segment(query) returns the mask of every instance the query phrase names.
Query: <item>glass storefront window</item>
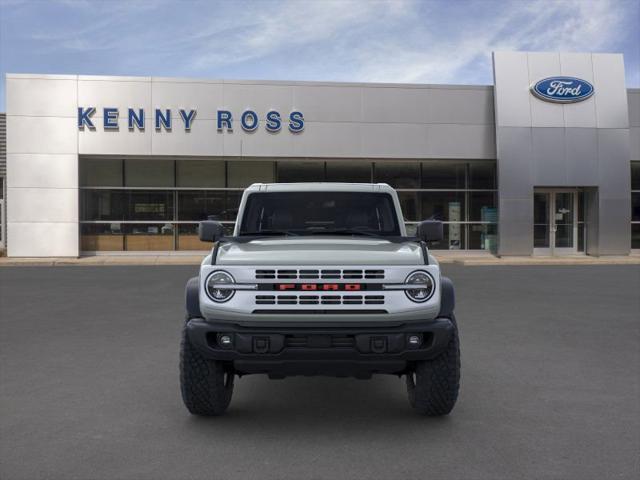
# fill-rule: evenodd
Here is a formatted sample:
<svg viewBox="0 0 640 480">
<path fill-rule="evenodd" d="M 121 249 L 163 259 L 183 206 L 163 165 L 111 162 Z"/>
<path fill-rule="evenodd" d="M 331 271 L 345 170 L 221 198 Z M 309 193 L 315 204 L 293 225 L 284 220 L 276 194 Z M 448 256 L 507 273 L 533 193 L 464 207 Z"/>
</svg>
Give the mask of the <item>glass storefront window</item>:
<svg viewBox="0 0 640 480">
<path fill-rule="evenodd" d="M 132 251 L 165 251 L 174 250 L 174 231 L 175 225 L 171 223 L 143 224 L 134 224 L 126 223 L 121 225 L 124 233 L 125 250 Z"/>
<path fill-rule="evenodd" d="M 470 189 L 497 189 L 496 166 L 495 162 L 469 162 L 468 187 Z"/>
<path fill-rule="evenodd" d="M 465 192 L 419 192 L 421 207 L 421 220 L 430 219 L 450 222 L 465 221 Z"/>
<path fill-rule="evenodd" d="M 326 162 L 326 181 L 330 182 L 371 183 L 372 167 L 370 162 L 358 160 L 351 160 L 349 161 L 330 161 Z"/>
<path fill-rule="evenodd" d="M 465 184 L 466 164 L 450 162 L 422 162 L 422 188 L 427 189 L 465 189 Z"/>
<path fill-rule="evenodd" d="M 640 192 L 640 162 L 634 161 L 632 162 L 631 163 L 631 190 L 639 190 Z"/>
<path fill-rule="evenodd" d="M 277 182 L 283 183 L 306 182 L 315 182 L 324 181 L 325 177 L 324 172 L 324 162 L 279 161 L 277 164 Z"/>
<path fill-rule="evenodd" d="M 117 220 L 126 220 L 128 208 L 127 205 L 127 195 L 125 191 L 121 190 L 81 190 L 81 202 L 80 207 L 82 220 L 98 221 Z"/>
<path fill-rule="evenodd" d="M 496 192 L 475 192 L 469 192 L 469 221 L 497 222 L 496 197 Z"/>
<path fill-rule="evenodd" d="M 640 249 L 640 223 L 635 223 L 637 224 L 632 224 L 631 244 L 631 248 L 634 249 Z"/>
<path fill-rule="evenodd" d="M 209 191 L 205 190 L 201 191 L 178 191 L 178 212 L 177 219 L 180 221 L 196 221 L 205 220 L 210 217 L 214 217 L 221 221 L 233 221 L 236 217 L 239 204 L 240 192 Z"/>
<path fill-rule="evenodd" d="M 176 163 L 176 187 L 201 188 L 206 188 L 225 187 L 225 162 L 217 160 L 178 160 Z"/>
<path fill-rule="evenodd" d="M 135 190 L 127 192 L 128 208 L 128 214 L 125 220 L 140 221 L 157 221 L 161 220 L 166 221 L 174 220 L 173 191 L 141 191 Z"/>
<path fill-rule="evenodd" d="M 172 187 L 175 185 L 174 178 L 174 162 L 166 160 L 142 160 L 137 159 L 133 160 L 125 160 L 125 173 L 124 171 L 125 186 L 132 187 Z"/>
<path fill-rule="evenodd" d="M 124 236 L 121 223 L 115 222 L 113 223 L 87 224 L 81 224 L 81 251 L 124 251 Z"/>
<path fill-rule="evenodd" d="M 467 224 L 469 242 L 468 249 L 474 249 L 485 250 L 495 252 L 497 249 L 497 225 L 493 224 Z"/>
<path fill-rule="evenodd" d="M 274 183 L 274 162 L 268 161 L 237 161 L 235 162 L 228 162 L 228 187 L 233 188 L 245 188 L 254 183 Z"/>
<path fill-rule="evenodd" d="M 82 251 L 153 249 L 201 250 L 211 248 L 197 240 L 197 222 L 212 216 L 223 222 L 231 235 L 242 193 L 241 189 L 254 182 L 302 182 L 325 181 L 360 182 L 385 182 L 401 190 L 398 194 L 409 234 L 415 231 L 415 222 L 432 218 L 452 223 L 445 227 L 446 240 L 433 248 L 456 249 L 460 248 L 485 249 L 492 243 L 491 232 L 496 229 L 496 192 L 472 191 L 495 187 L 495 163 L 483 161 L 466 162 L 387 160 L 377 161 L 349 160 L 304 161 L 299 159 L 226 161 L 221 159 L 143 159 L 82 158 L 80 164 L 81 194 L 81 221 L 102 223 L 83 223 L 81 227 Z M 475 224 L 466 222 L 483 222 L 487 225 Z"/>
<path fill-rule="evenodd" d="M 93 186 L 97 187 L 101 186 L 114 187 L 118 187 L 123 185 L 123 159 L 96 159 L 86 158 L 79 161 L 80 179 L 80 185 L 85 186 Z"/>
<path fill-rule="evenodd" d="M 390 161 L 376 161 L 374 164 L 374 183 L 387 183 L 392 187 L 398 189 L 416 189 L 420 188 L 420 163 L 416 161 L 414 162 Z"/>
<path fill-rule="evenodd" d="M 418 208 L 418 194 L 413 192 L 398 192 L 398 195 L 403 215 L 405 221 L 413 222 L 423 220 L 419 217 Z"/>
<path fill-rule="evenodd" d="M 462 224 L 443 224 L 443 240 L 439 242 L 433 242 L 429 244 L 429 248 L 435 250 L 458 250 L 467 248 L 465 242 L 466 225 Z"/>
<path fill-rule="evenodd" d="M 632 212 L 631 217 L 632 215 L 632 221 L 637 222 L 635 221 L 640 221 L 640 192 L 632 192 L 631 194 Z"/>
</svg>

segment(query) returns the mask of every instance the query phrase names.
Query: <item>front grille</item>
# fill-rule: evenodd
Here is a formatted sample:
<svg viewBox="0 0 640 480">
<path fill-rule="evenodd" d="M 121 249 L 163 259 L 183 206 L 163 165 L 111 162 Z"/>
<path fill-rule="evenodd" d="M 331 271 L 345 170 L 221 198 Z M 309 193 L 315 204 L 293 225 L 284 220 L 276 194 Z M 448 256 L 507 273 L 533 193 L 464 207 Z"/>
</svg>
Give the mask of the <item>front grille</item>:
<svg viewBox="0 0 640 480">
<path fill-rule="evenodd" d="M 254 302 L 258 305 L 352 305 L 380 305 L 385 304 L 384 295 L 290 295 L 257 295 Z"/>
<path fill-rule="evenodd" d="M 364 279 L 385 279 L 385 271 L 380 269 L 286 269 L 258 269 L 255 274 L 255 279 L 284 279 L 288 280 L 301 279 L 332 279 L 336 280 L 343 279 L 347 280 Z"/>
</svg>

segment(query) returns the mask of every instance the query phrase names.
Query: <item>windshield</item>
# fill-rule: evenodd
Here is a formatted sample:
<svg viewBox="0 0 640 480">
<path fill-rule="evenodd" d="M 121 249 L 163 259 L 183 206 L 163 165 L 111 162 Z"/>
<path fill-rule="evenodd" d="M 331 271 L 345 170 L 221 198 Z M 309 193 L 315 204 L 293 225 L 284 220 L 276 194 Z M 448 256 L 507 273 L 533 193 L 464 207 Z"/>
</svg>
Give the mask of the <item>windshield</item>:
<svg viewBox="0 0 640 480">
<path fill-rule="evenodd" d="M 320 235 L 325 234 L 375 236 L 400 236 L 400 231 L 392 197 L 386 193 L 352 192 L 266 192 L 264 193 L 253 193 L 248 196 L 240 229 L 239 235 Z"/>
</svg>

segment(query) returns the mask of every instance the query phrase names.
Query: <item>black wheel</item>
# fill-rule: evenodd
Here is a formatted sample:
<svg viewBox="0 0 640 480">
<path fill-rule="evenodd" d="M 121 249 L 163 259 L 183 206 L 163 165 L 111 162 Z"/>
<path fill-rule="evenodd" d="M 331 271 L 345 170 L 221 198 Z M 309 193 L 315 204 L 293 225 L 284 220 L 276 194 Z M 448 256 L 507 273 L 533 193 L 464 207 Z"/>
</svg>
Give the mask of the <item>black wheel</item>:
<svg viewBox="0 0 640 480">
<path fill-rule="evenodd" d="M 180 357 L 180 382 L 183 401 L 190 413 L 195 415 L 212 416 L 223 414 L 229 405 L 233 393 L 234 373 L 222 362 L 205 359 L 190 342 L 185 325 L 182 332 L 182 337 Z"/>
<path fill-rule="evenodd" d="M 407 389 L 410 405 L 420 413 L 429 416 L 439 416 L 449 414 L 453 408 L 457 400 L 460 382 L 460 355 L 458 331 L 455 319 L 452 314 L 451 320 L 454 326 L 453 335 L 445 351 L 432 360 L 416 362 L 415 369 L 407 374 Z"/>
</svg>

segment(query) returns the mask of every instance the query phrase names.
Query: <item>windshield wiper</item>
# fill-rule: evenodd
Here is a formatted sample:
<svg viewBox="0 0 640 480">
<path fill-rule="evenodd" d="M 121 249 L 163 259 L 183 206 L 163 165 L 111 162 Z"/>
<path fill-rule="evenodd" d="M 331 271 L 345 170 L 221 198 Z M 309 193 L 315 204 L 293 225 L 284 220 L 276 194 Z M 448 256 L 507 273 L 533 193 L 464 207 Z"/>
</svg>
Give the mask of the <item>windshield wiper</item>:
<svg viewBox="0 0 640 480">
<path fill-rule="evenodd" d="M 289 230 L 276 230 L 269 229 L 265 230 L 251 232 L 240 232 L 240 236 L 264 236 L 279 235 L 294 236 L 298 236 L 299 234 L 293 231 Z"/>
</svg>

